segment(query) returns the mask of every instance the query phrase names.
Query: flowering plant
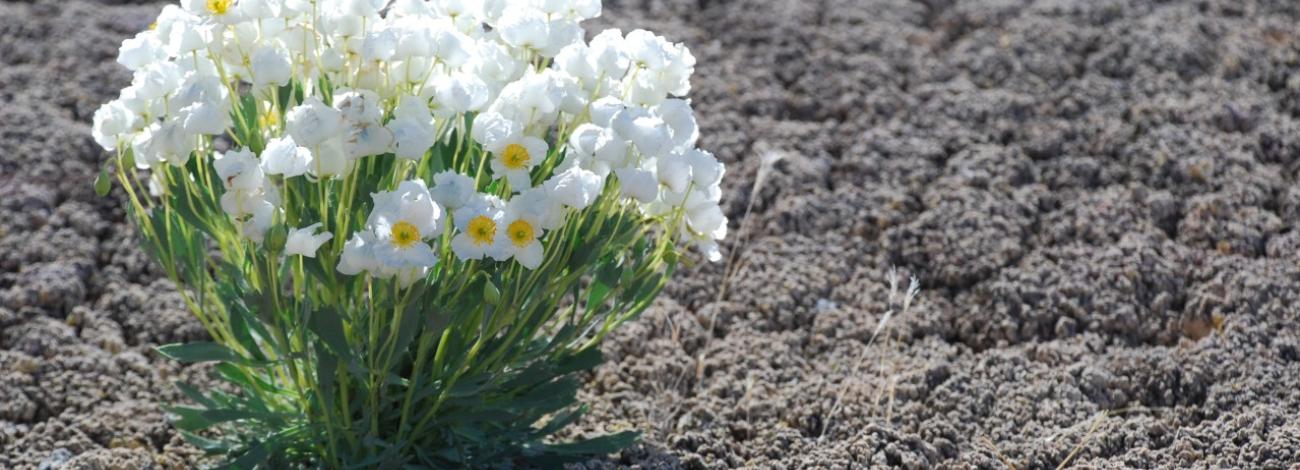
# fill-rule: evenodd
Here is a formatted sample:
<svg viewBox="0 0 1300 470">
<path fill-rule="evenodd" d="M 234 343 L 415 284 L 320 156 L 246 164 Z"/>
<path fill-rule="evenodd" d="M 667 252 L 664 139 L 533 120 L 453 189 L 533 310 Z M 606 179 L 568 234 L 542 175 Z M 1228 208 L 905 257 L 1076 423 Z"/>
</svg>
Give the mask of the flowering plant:
<svg viewBox="0 0 1300 470">
<path fill-rule="evenodd" d="M 154 25 L 123 43 L 117 60 L 135 73 L 132 84 L 94 114 L 93 138 L 116 155 L 110 163 L 145 241 L 213 341 L 162 346 L 160 353 L 183 362 L 216 362 L 215 373 L 239 391 L 232 393 L 178 384 L 193 404 L 171 407 L 175 425 L 191 442 L 239 467 L 301 465 L 330 467 L 479 466 L 520 458 L 549 462 L 616 450 L 636 437 L 629 431 L 575 442 L 557 442 L 550 436 L 579 417 L 576 374 L 600 362 L 599 343 L 612 329 L 643 312 L 691 245 L 715 262 L 728 224 L 718 204 L 724 167 L 710 153 L 694 148 L 699 133 L 687 95 L 695 59 L 685 47 L 648 32 L 607 30 L 586 41 L 579 22 L 601 14 L 599 0 L 187 0 L 164 8 Z M 108 164 L 95 185 L 105 195 L 111 188 Z"/>
</svg>

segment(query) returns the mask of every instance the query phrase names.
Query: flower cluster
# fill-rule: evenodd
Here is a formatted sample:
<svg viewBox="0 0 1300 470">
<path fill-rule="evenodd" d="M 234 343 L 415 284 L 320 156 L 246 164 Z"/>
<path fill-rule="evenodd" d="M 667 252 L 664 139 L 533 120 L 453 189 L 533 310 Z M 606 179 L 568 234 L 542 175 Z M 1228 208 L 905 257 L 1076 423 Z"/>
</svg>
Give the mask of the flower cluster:
<svg viewBox="0 0 1300 470">
<path fill-rule="evenodd" d="M 186 0 L 164 8 L 153 27 L 123 42 L 117 61 L 134 71 L 133 83 L 95 113 L 93 135 L 105 149 L 131 153 L 136 167 L 183 166 L 208 154 L 224 188 L 220 205 L 243 236 L 259 243 L 272 225 L 296 226 L 292 253 L 310 256 L 335 234 L 317 230 L 349 228 L 288 213 L 280 203 L 288 182 L 299 178 L 316 185 L 353 178 L 369 159 L 395 159 L 393 185 L 372 195 L 373 209 L 360 229 L 347 234 L 337 264 L 338 272 L 418 279 L 438 262 L 437 240 L 449 236 L 451 253 L 463 260 L 513 260 L 532 270 L 545 260 L 540 240 L 563 225 L 569 213 L 590 207 L 607 190 L 636 205 L 645 216 L 664 220 L 676 239 L 696 245 L 713 261 L 719 258 L 716 241 L 726 236 L 727 223 L 719 204 L 724 167 L 713 155 L 694 146 L 700 133 L 687 95 L 695 60 L 687 48 L 646 31 L 605 30 L 586 41 L 580 23 L 601 13 L 599 0 Z M 423 173 L 439 144 L 454 149 L 450 167 Z"/>
</svg>

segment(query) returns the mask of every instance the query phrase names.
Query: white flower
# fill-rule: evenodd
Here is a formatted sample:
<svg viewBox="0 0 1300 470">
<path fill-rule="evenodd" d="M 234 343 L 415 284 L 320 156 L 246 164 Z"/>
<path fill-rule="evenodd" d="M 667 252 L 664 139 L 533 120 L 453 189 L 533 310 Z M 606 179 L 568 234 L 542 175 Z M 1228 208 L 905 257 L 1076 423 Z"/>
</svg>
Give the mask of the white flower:
<svg viewBox="0 0 1300 470">
<path fill-rule="evenodd" d="M 497 25 L 502 39 L 505 43 L 517 48 L 533 51 L 544 57 L 554 57 L 560 49 L 580 38 L 581 30 L 577 25 L 568 20 L 559 19 L 551 20 L 541 11 L 525 8 L 513 8 L 507 10 Z"/>
<path fill-rule="evenodd" d="M 592 102 L 589 110 L 592 124 L 602 127 L 608 127 L 612 125 L 614 119 L 619 113 L 628 108 L 626 104 L 617 98 L 613 97 L 605 97 Z"/>
<path fill-rule="evenodd" d="M 597 143 L 604 129 L 593 124 L 588 123 L 584 123 L 575 128 L 570 135 L 568 142 L 571 154 L 575 152 L 586 158 L 594 157 Z"/>
<path fill-rule="evenodd" d="M 340 89 L 335 91 L 334 98 L 334 108 L 339 111 L 343 120 L 349 123 L 377 123 L 381 121 L 383 113 L 380 96 L 374 91 L 362 89 Z"/>
<path fill-rule="evenodd" d="M 475 55 L 468 64 L 466 68 L 475 71 L 476 75 L 492 86 L 494 90 L 500 90 L 505 84 L 519 77 L 524 72 L 525 64 L 511 55 L 511 51 L 501 44 L 491 41 L 481 41 Z"/>
<path fill-rule="evenodd" d="M 571 162 L 581 167 L 592 171 L 601 177 L 607 176 L 613 167 L 624 167 L 628 158 L 627 146 L 625 141 L 611 130 L 599 127 L 589 123 L 585 123 L 576 128 L 570 136 L 569 143 L 569 150 L 566 154 L 566 163 Z"/>
<path fill-rule="evenodd" d="M 239 0 L 237 4 L 240 13 L 244 18 L 255 19 L 269 19 L 278 17 L 281 15 L 283 0 Z"/>
<path fill-rule="evenodd" d="M 311 175 L 320 178 L 326 178 L 344 175 L 351 171 L 354 161 L 348 157 L 344 148 L 343 137 L 336 137 L 327 140 L 316 147 L 312 156 L 312 163 L 308 170 Z"/>
<path fill-rule="evenodd" d="M 250 191 L 261 190 L 264 174 L 255 155 L 248 149 L 226 151 L 225 153 L 217 153 L 213 161 L 214 168 L 219 178 L 227 191 Z"/>
<path fill-rule="evenodd" d="M 236 0 L 181 0 L 182 7 L 194 14 L 203 17 L 207 17 L 224 24 L 232 24 L 240 20 L 239 10 L 236 6 Z"/>
<path fill-rule="evenodd" d="M 229 120 L 229 110 L 223 103 L 215 102 L 198 102 L 181 109 L 176 116 L 176 120 L 181 123 L 182 130 L 190 134 L 216 135 L 223 133 L 228 126 Z"/>
<path fill-rule="evenodd" d="M 350 129 L 344 141 L 344 147 L 349 158 L 355 159 L 367 156 L 380 154 L 388 152 L 394 145 L 394 135 L 392 131 L 375 122 L 355 123 Z"/>
<path fill-rule="evenodd" d="M 234 218 L 235 225 L 240 234 L 245 237 L 256 243 L 261 243 L 267 231 L 273 222 L 276 207 L 271 202 L 264 199 L 260 199 L 255 201 L 254 207 L 248 213 Z"/>
<path fill-rule="evenodd" d="M 688 148 L 694 146 L 699 136 L 699 129 L 692 109 L 689 100 L 679 99 L 667 99 L 658 106 L 657 112 L 670 129 L 674 148 Z"/>
<path fill-rule="evenodd" d="M 197 137 L 183 129 L 183 123 L 177 120 L 172 120 L 163 122 L 157 122 L 150 126 L 147 146 L 141 151 L 152 156 L 147 158 L 158 162 L 165 161 L 175 166 L 183 166 L 188 162 L 190 155 L 197 147 Z"/>
<path fill-rule="evenodd" d="M 560 86 L 551 73 L 536 73 L 530 70 L 525 76 L 506 85 L 495 102 L 489 107 L 489 111 L 499 113 L 513 121 L 526 124 L 552 121 L 560 110 L 564 100 L 564 88 Z"/>
<path fill-rule="evenodd" d="M 691 167 L 694 184 L 698 188 L 705 188 L 717 186 L 720 182 L 725 172 L 725 167 L 722 163 L 718 161 L 714 155 L 706 151 L 696 149 L 692 149 L 685 152 L 684 156 L 686 160 Z"/>
<path fill-rule="evenodd" d="M 152 63 L 167 60 L 167 55 L 156 31 L 146 30 L 131 38 L 124 40 L 119 50 L 117 62 L 134 71 L 143 68 Z"/>
<path fill-rule="evenodd" d="M 172 62 L 155 62 L 135 72 L 132 82 L 138 97 L 144 99 L 154 99 L 161 98 L 177 89 L 183 80 L 182 71 L 179 66 Z"/>
<path fill-rule="evenodd" d="M 181 109 L 197 104 L 213 104 L 221 108 L 223 114 L 229 114 L 229 103 L 227 95 L 228 93 L 218 77 L 196 73 L 191 73 L 171 95 L 167 102 L 167 111 L 172 114 L 179 113 Z M 228 116 L 222 120 L 228 122 Z"/>
<path fill-rule="evenodd" d="M 686 213 L 686 219 L 688 224 L 693 231 L 706 235 L 716 240 L 725 238 L 727 231 L 727 219 L 718 205 L 714 204 L 702 204 L 692 208 Z"/>
<path fill-rule="evenodd" d="M 621 31 L 617 29 L 606 29 L 591 39 L 589 46 L 589 59 L 595 67 L 598 75 L 613 78 L 620 78 L 624 76 L 630 64 L 630 60 L 624 46 L 624 39 Z"/>
<path fill-rule="evenodd" d="M 621 168 L 614 171 L 617 176 L 621 185 L 621 190 L 624 195 L 637 200 L 643 203 L 648 203 L 654 200 L 658 193 L 658 183 L 655 176 L 652 172 L 640 169 L 632 168 Z"/>
<path fill-rule="evenodd" d="M 162 10 L 156 21 L 157 29 L 157 36 L 163 44 L 163 48 L 169 56 L 176 57 L 206 48 L 207 40 L 204 36 L 207 31 L 199 25 L 201 20 L 196 16 L 175 5 L 166 5 Z"/>
<path fill-rule="evenodd" d="M 548 197 L 564 205 L 577 210 L 581 210 L 589 206 L 599 195 L 603 187 L 603 179 L 596 173 L 577 167 L 572 167 L 554 176 L 546 182 L 545 187 Z"/>
<path fill-rule="evenodd" d="M 525 135 L 514 135 L 488 145 L 487 149 L 493 154 L 490 165 L 495 179 L 505 176 L 512 188 L 517 192 L 531 188 L 530 170 L 547 157 L 548 148 L 546 142 L 541 139 Z"/>
<path fill-rule="evenodd" d="M 254 213 L 264 205 L 271 203 L 265 198 L 263 174 L 255 156 L 248 149 L 219 153 L 213 158 L 212 165 L 217 172 L 217 177 L 226 190 L 221 196 L 221 208 L 237 221 Z"/>
<path fill-rule="evenodd" d="M 314 258 L 316 253 L 322 245 L 333 238 L 333 235 L 328 231 L 317 234 L 317 230 L 323 225 L 319 222 L 306 227 L 291 230 L 288 235 L 285 247 L 285 256 L 300 255 L 306 257 Z"/>
<path fill-rule="evenodd" d="M 280 86 L 286 85 L 292 77 L 292 67 L 288 53 L 280 48 L 269 46 L 265 46 L 257 49 L 252 55 L 250 68 L 255 88 L 261 88 L 269 85 Z"/>
<path fill-rule="evenodd" d="M 600 0 L 535 0 L 535 3 L 541 11 L 551 15 L 556 15 L 578 20 L 594 18 L 601 14 L 601 4 Z"/>
<path fill-rule="evenodd" d="M 114 150 L 123 134 L 130 132 L 136 125 L 139 119 L 135 113 L 126 107 L 124 103 L 119 100 L 114 100 L 103 105 L 95 113 L 93 119 L 92 135 L 95 141 L 106 150 Z"/>
<path fill-rule="evenodd" d="M 386 61 L 392 59 L 397 52 L 398 44 L 398 34 L 393 28 L 370 32 L 365 38 L 362 44 L 361 51 L 361 57 L 368 61 Z"/>
<path fill-rule="evenodd" d="M 497 231 L 497 238 L 495 242 L 499 250 L 498 259 L 502 260 L 514 257 L 524 268 L 533 269 L 538 268 L 543 260 L 543 248 L 538 239 L 543 235 L 543 229 L 531 208 L 536 202 L 531 198 L 541 196 L 537 193 L 531 192 L 524 194 L 518 195 L 508 203 L 500 225 Z"/>
<path fill-rule="evenodd" d="M 435 202 L 449 209 L 455 210 L 470 202 L 476 191 L 474 179 L 453 170 L 447 170 L 433 175 L 434 186 L 430 192 Z"/>
<path fill-rule="evenodd" d="M 590 48 L 581 42 L 575 42 L 560 50 L 553 61 L 559 69 L 583 82 L 585 86 L 586 91 L 590 92 L 594 91 L 600 77 L 596 66 L 590 59 Z"/>
<path fill-rule="evenodd" d="M 438 61 L 450 67 L 459 67 L 468 61 L 470 57 L 466 51 L 472 40 L 453 28 L 449 27 L 444 27 L 444 23 L 436 23 L 430 32 L 431 56 Z"/>
<path fill-rule="evenodd" d="M 725 166 L 711 154 L 695 148 L 701 131 L 687 94 L 696 59 L 684 45 L 647 31 L 604 30 L 587 41 L 581 22 L 601 15 L 601 0 L 182 0 L 161 10 L 155 27 L 122 42 L 116 60 L 132 72 L 131 85 L 96 111 L 91 135 L 100 147 L 133 151 L 137 167 L 158 170 L 162 164 L 185 165 L 192 155 L 213 166 L 221 187 L 212 189 L 237 232 L 258 243 L 270 227 L 292 220 L 320 221 L 314 210 L 347 211 L 355 199 L 353 188 L 397 189 L 372 194 L 373 206 L 360 230 L 331 234 L 321 224 L 289 229 L 285 253 L 312 257 L 335 236 L 348 239 L 336 267 L 340 272 L 371 275 L 405 284 L 424 279 L 447 247 L 460 259 L 517 259 L 524 268 L 538 269 L 549 260 L 542 251 L 544 233 L 564 229 L 574 211 L 595 210 L 606 195 L 630 203 L 658 230 L 680 230 L 672 237 L 714 256 L 728 223 L 719 203 Z M 217 153 L 247 123 L 257 135 L 235 137 L 262 152 L 239 148 Z M 149 184 L 162 194 L 179 181 L 154 170 Z M 456 152 L 450 166 L 424 159 L 434 149 Z M 477 185 L 491 177 L 492 196 Z M 301 198 L 313 198 L 304 214 Z"/>
<path fill-rule="evenodd" d="M 514 203 L 516 212 L 526 213 L 528 217 L 544 230 L 555 230 L 561 228 L 564 224 L 567 213 L 564 206 L 560 201 L 550 197 L 545 188 L 541 187 L 535 187 L 523 192 L 512 198 L 510 202 Z"/>
<path fill-rule="evenodd" d="M 423 0 L 394 0 L 390 8 L 390 15 L 397 15 L 401 17 L 405 17 L 414 16 L 424 18 L 432 18 L 435 14 L 432 4 Z"/>
<path fill-rule="evenodd" d="M 680 193 L 686 191 L 692 180 L 692 168 L 684 155 L 676 153 L 672 153 L 656 160 L 656 170 L 655 172 L 659 182 L 670 191 L 676 193 Z"/>
<path fill-rule="evenodd" d="M 357 275 L 364 271 L 377 271 L 379 267 L 373 254 L 374 236 L 369 232 L 363 232 L 356 233 L 346 242 L 338 264 L 336 268 L 340 273 L 347 275 Z"/>
<path fill-rule="evenodd" d="M 395 144 L 395 155 L 400 158 L 416 160 L 423 158 L 427 150 L 434 145 L 436 137 L 436 131 L 433 118 L 427 106 L 420 98 L 412 96 L 403 96 L 394 111 L 394 119 L 385 126 L 392 133 Z"/>
<path fill-rule="evenodd" d="M 297 145 L 290 136 L 270 140 L 263 151 L 261 165 L 265 174 L 282 175 L 287 178 L 305 174 L 311 166 L 313 158 L 309 149 Z"/>
<path fill-rule="evenodd" d="M 316 147 L 326 140 L 339 134 L 343 126 L 342 114 L 337 110 L 326 105 L 318 98 L 311 96 L 304 99 L 303 103 L 290 110 L 286 115 L 286 130 L 298 144 L 311 148 Z"/>
<path fill-rule="evenodd" d="M 458 233 L 452 240 L 451 245 L 453 251 L 458 258 L 465 260 L 481 259 L 486 256 L 502 259 L 506 254 L 498 243 L 498 230 L 502 230 L 503 213 L 501 200 L 494 196 L 478 194 L 471 198 L 469 202 L 454 211 L 453 217 Z"/>
<path fill-rule="evenodd" d="M 683 96 L 690 92 L 689 79 L 694 70 L 695 58 L 684 45 L 671 43 L 662 37 L 643 30 L 636 30 L 629 33 L 624 40 L 625 48 L 629 55 L 633 66 L 639 69 L 636 73 L 629 73 L 622 84 L 629 101 L 640 105 L 653 106 L 662 102 L 667 95 Z"/>
<path fill-rule="evenodd" d="M 613 119 L 612 128 L 622 136 L 630 140 L 643 155 L 654 157 L 665 156 L 672 148 L 672 141 L 670 132 L 666 123 L 660 118 L 651 114 L 643 108 L 633 107 L 619 112 Z"/>
<path fill-rule="evenodd" d="M 388 4 L 389 0 L 339 0 L 335 2 L 342 13 L 358 16 L 369 16 L 377 14 Z"/>
<path fill-rule="evenodd" d="M 374 208 L 367 222 L 367 226 L 374 236 L 373 255 L 382 268 L 378 274 L 384 276 L 406 272 L 414 268 L 427 268 L 437 263 L 437 256 L 426 241 L 439 235 L 442 220 L 442 211 L 433 200 L 422 180 L 403 181 L 395 191 L 384 192 L 372 194 Z"/>
<path fill-rule="evenodd" d="M 523 126 L 516 122 L 505 117 L 499 113 L 489 111 L 484 113 L 477 114 L 472 122 L 471 136 L 475 141 L 484 146 L 492 146 L 512 136 L 523 132 Z"/>
<path fill-rule="evenodd" d="M 487 103 L 489 92 L 486 84 L 476 76 L 458 73 L 450 76 L 442 77 L 437 82 L 435 86 L 436 98 L 441 107 L 446 110 L 446 115 L 450 115 L 479 110 Z"/>
<path fill-rule="evenodd" d="M 334 106 L 341 115 L 346 126 L 346 136 L 344 140 L 344 148 L 348 156 L 353 159 L 385 153 L 391 149 L 394 143 L 394 133 L 381 125 L 383 112 L 379 95 L 370 90 L 339 90 L 334 97 Z"/>
<path fill-rule="evenodd" d="M 257 159 L 251 151 L 244 149 L 217 154 L 213 161 L 213 167 L 226 190 L 219 200 L 223 209 L 230 216 L 240 234 L 260 244 L 265 233 L 272 223 L 279 198 L 273 186 L 266 186 L 264 176 Z"/>
</svg>

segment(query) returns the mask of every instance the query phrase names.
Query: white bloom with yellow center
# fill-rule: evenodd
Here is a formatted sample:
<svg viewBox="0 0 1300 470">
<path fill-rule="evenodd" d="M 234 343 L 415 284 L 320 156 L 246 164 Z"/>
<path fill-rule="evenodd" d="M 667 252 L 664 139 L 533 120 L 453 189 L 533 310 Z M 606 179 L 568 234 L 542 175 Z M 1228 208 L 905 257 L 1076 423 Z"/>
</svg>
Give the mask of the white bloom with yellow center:
<svg viewBox="0 0 1300 470">
<path fill-rule="evenodd" d="M 451 248 L 457 257 L 463 260 L 474 260 L 489 256 L 501 259 L 505 254 L 502 246 L 497 244 L 499 230 L 504 230 L 502 223 L 504 218 L 503 203 L 498 197 L 476 193 L 465 205 L 453 211 L 453 219 L 458 232 L 451 242 Z"/>
<path fill-rule="evenodd" d="M 535 210 L 540 205 L 536 199 L 545 197 L 543 191 L 530 191 L 516 196 L 507 203 L 504 216 L 498 227 L 495 243 L 500 251 L 497 259 L 502 260 L 513 258 L 527 269 L 535 269 L 540 266 L 544 256 L 543 248 L 539 240 L 544 230 Z"/>
<path fill-rule="evenodd" d="M 547 158 L 548 145 L 545 141 L 536 137 L 520 134 L 516 134 L 492 143 L 487 146 L 489 151 L 493 154 L 490 165 L 493 173 L 493 179 L 498 179 L 504 176 L 516 193 L 531 188 L 531 180 L 530 171 L 538 164 Z"/>
<path fill-rule="evenodd" d="M 381 267 L 379 275 L 386 276 L 403 273 L 411 269 L 432 267 L 437 261 L 437 257 L 427 241 L 440 235 L 442 211 L 434 201 L 423 181 L 417 179 L 402 182 L 396 190 L 372 194 L 374 208 L 367 222 L 367 226 L 374 236 L 373 256 Z"/>
</svg>

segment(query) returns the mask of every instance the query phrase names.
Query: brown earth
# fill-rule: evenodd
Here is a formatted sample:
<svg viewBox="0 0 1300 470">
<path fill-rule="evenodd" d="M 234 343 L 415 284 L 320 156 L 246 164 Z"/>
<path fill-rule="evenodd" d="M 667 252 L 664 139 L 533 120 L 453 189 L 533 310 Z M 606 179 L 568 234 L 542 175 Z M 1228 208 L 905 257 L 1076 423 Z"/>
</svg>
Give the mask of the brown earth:
<svg viewBox="0 0 1300 470">
<path fill-rule="evenodd" d="M 601 25 L 645 27 L 689 43 L 699 60 L 693 96 L 703 129 L 701 143 L 729 164 L 726 201 L 734 235 L 726 250 L 737 254 L 728 294 L 719 301 L 723 266 L 699 266 L 680 275 L 643 319 L 623 329 L 605 347 L 609 361 L 592 375 L 582 395 L 593 411 L 576 432 L 630 428 L 645 431 L 643 444 L 586 468 L 866 468 L 1056 468 L 1060 463 L 1095 468 L 1294 468 L 1300 460 L 1300 236 L 1292 226 L 1300 207 L 1300 5 L 1290 0 L 1123 1 L 1119 0 L 640 0 L 609 3 Z M 119 41 L 148 25 L 159 4 L 44 0 L 0 4 L 0 468 L 188 468 L 201 456 L 179 440 L 157 405 L 178 400 L 172 380 L 203 381 L 204 372 L 162 360 L 151 347 L 205 335 L 136 244 L 118 198 L 95 198 L 90 183 L 103 155 L 87 134 L 92 111 L 130 80 L 113 60 Z M 885 339 L 862 351 L 888 306 L 885 274 L 891 266 L 920 277 L 924 292 L 909 313 L 891 319 Z M 772 151 L 784 156 L 753 200 L 753 213 L 744 216 L 762 159 Z"/>
</svg>

